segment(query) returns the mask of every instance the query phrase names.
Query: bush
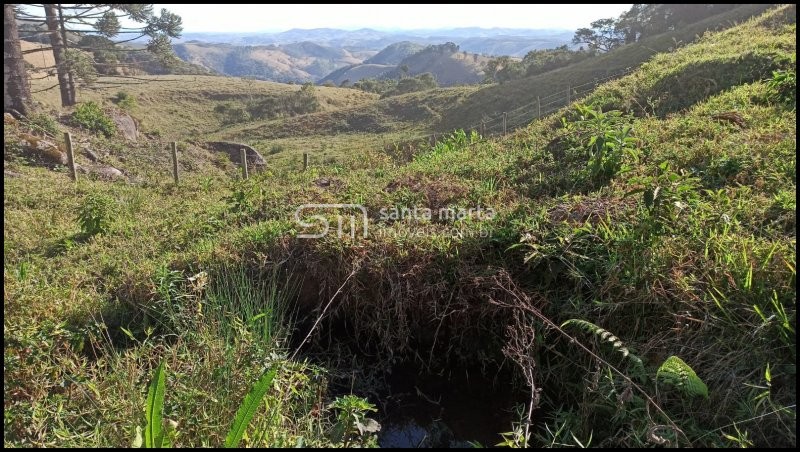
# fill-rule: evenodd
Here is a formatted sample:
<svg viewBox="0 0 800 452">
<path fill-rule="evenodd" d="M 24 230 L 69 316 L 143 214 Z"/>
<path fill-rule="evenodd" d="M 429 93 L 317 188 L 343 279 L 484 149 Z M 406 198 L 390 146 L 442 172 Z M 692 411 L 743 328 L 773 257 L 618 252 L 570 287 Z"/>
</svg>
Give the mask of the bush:
<svg viewBox="0 0 800 452">
<path fill-rule="evenodd" d="M 352 84 L 352 88 L 358 89 L 362 91 L 374 93 L 382 95 L 397 88 L 398 81 L 393 79 L 362 79 Z"/>
<path fill-rule="evenodd" d="M 777 71 L 774 71 L 771 79 L 766 82 L 770 92 L 769 96 L 771 100 L 777 101 L 789 105 L 793 108 L 796 108 L 796 71 L 792 70 L 781 70 Z"/>
<path fill-rule="evenodd" d="M 219 115 L 223 124 L 232 124 L 249 121 L 251 118 L 250 114 L 244 107 L 228 102 L 218 105 L 214 108 L 214 112 Z"/>
<path fill-rule="evenodd" d="M 116 95 L 112 100 L 117 106 L 126 111 L 130 111 L 135 108 L 137 104 L 134 96 L 124 91 L 119 91 Z"/>
<path fill-rule="evenodd" d="M 571 148 L 588 158 L 585 171 L 590 181 L 596 185 L 605 183 L 611 180 L 618 172 L 627 170 L 626 160 L 638 162 L 640 152 L 632 135 L 631 118 L 615 110 L 604 113 L 600 108 L 596 110 L 589 106 L 577 105 L 575 114 L 576 118 L 570 121 L 566 118 L 562 118 L 563 129 L 570 134 Z"/>
<path fill-rule="evenodd" d="M 394 89 L 385 93 L 382 97 L 387 97 L 414 92 L 419 91 L 433 89 L 439 87 L 433 74 L 425 72 L 416 76 L 417 77 L 404 78 L 400 80 Z"/>
<path fill-rule="evenodd" d="M 262 100 L 250 103 L 246 108 L 246 112 L 249 118 L 258 119 L 271 119 L 282 116 L 292 116 L 305 114 L 314 112 L 318 110 L 320 105 L 315 93 L 314 85 L 310 83 L 304 83 L 300 90 L 285 94 L 273 95 Z"/>
<path fill-rule="evenodd" d="M 73 114 L 73 118 L 78 125 L 86 129 L 96 133 L 102 133 L 107 137 L 112 136 L 116 131 L 116 127 L 113 121 L 107 116 L 99 105 L 92 101 L 88 101 L 77 106 Z"/>
<path fill-rule="evenodd" d="M 83 201 L 78 211 L 78 223 L 81 229 L 82 234 L 89 236 L 106 233 L 109 229 L 112 217 L 114 204 L 114 200 L 106 195 L 98 194 L 89 194 Z"/>
</svg>

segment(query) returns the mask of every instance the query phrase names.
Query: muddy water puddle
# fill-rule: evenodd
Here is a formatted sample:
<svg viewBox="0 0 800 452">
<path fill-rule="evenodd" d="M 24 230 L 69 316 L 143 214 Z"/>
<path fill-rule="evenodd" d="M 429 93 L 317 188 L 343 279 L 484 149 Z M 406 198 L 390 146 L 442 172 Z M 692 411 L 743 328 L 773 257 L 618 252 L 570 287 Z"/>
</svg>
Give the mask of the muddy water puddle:
<svg viewBox="0 0 800 452">
<path fill-rule="evenodd" d="M 483 376 L 480 371 L 461 368 L 443 371 L 439 374 L 423 374 L 410 367 L 395 367 L 391 374 L 387 376 L 388 392 L 380 402 L 383 407 L 380 422 L 382 426 L 379 436 L 379 445 L 383 447 L 474 447 L 478 445 L 489 448 L 502 440 L 499 433 L 509 431 L 515 418 L 514 408 L 516 404 L 524 403 L 524 393 L 513 388 L 510 382 L 511 377 L 505 373 Z"/>
</svg>

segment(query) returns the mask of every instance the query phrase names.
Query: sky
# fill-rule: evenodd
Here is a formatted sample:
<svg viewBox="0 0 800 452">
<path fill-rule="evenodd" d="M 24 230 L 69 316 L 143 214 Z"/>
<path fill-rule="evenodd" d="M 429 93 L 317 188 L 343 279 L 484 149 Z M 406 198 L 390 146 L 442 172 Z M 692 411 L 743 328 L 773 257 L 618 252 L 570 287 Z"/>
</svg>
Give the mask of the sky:
<svg viewBox="0 0 800 452">
<path fill-rule="evenodd" d="M 602 18 L 619 16 L 622 12 L 630 8 L 632 4 L 586 5 L 520 5 L 516 4 L 450 5 L 443 4 L 425 5 L 384 4 L 374 5 L 346 4 L 323 4 L 255 5 L 223 4 L 217 5 L 155 4 L 155 13 L 165 8 L 182 17 L 185 32 L 268 32 L 283 31 L 294 28 L 330 28 L 351 29 L 368 28 L 383 30 L 435 29 L 463 27 L 549 29 L 575 29 L 589 26 L 590 22 Z"/>
</svg>

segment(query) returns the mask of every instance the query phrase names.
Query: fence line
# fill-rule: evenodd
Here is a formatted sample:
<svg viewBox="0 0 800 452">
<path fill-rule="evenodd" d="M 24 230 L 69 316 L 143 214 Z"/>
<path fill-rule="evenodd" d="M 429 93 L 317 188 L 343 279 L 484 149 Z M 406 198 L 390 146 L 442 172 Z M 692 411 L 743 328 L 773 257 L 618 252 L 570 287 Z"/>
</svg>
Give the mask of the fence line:
<svg viewBox="0 0 800 452">
<path fill-rule="evenodd" d="M 536 100 L 503 112 L 492 118 L 484 118 L 470 126 L 461 129 L 469 134 L 473 131 L 479 131 L 480 138 L 468 144 L 473 145 L 490 141 L 492 137 L 499 135 L 505 136 L 508 132 L 548 115 L 560 109 L 585 96 L 600 84 L 606 81 L 624 76 L 637 68 L 629 67 L 619 72 L 592 80 L 582 84 L 573 86 L 569 85 L 564 89 L 557 90 L 544 97 L 537 96 Z M 449 133 L 437 132 L 431 134 L 417 135 L 392 144 L 396 150 L 409 151 L 414 152 L 413 144 L 424 143 L 433 147 L 442 137 L 446 137 Z M 177 143 L 172 142 L 172 150 L 173 175 L 176 185 L 178 182 Z M 310 156 L 308 152 L 304 152 L 302 156 L 302 170 L 307 171 L 310 165 Z M 242 162 L 242 175 L 245 180 L 249 175 L 245 152 Z M 582 87 L 591 87 L 581 91 Z M 387 143 L 382 146 L 387 149 Z M 453 133 L 458 129 L 453 129 Z"/>
</svg>

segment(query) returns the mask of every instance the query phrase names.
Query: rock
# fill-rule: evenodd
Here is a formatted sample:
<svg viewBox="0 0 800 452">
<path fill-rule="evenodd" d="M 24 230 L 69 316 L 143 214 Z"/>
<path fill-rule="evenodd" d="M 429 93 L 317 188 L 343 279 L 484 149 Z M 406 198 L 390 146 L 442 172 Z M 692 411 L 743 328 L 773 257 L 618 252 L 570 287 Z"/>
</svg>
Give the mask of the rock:
<svg viewBox="0 0 800 452">
<path fill-rule="evenodd" d="M 120 170 L 116 168 L 109 166 L 101 167 L 95 170 L 94 172 L 98 177 L 109 180 L 116 180 L 125 179 L 124 173 Z"/>
<path fill-rule="evenodd" d="M 88 174 L 89 172 L 89 170 L 85 167 L 81 165 L 77 165 L 76 163 L 76 172 L 80 174 Z"/>
<path fill-rule="evenodd" d="M 118 129 L 122 134 L 125 139 L 132 141 L 137 141 L 139 133 L 138 132 L 138 128 L 135 120 L 129 115 L 120 111 L 114 111 L 111 116 Z"/>
<path fill-rule="evenodd" d="M 217 141 L 215 142 L 207 142 L 206 147 L 210 150 L 218 152 L 224 152 L 228 154 L 231 161 L 240 164 L 240 151 L 243 147 L 246 152 L 246 156 L 249 167 L 252 167 L 255 171 L 266 166 L 266 162 L 259 152 L 255 149 L 245 144 L 221 141 Z"/>
<path fill-rule="evenodd" d="M 81 153 L 92 162 L 98 162 L 99 160 L 99 156 L 93 151 L 87 147 L 83 147 Z"/>
</svg>

